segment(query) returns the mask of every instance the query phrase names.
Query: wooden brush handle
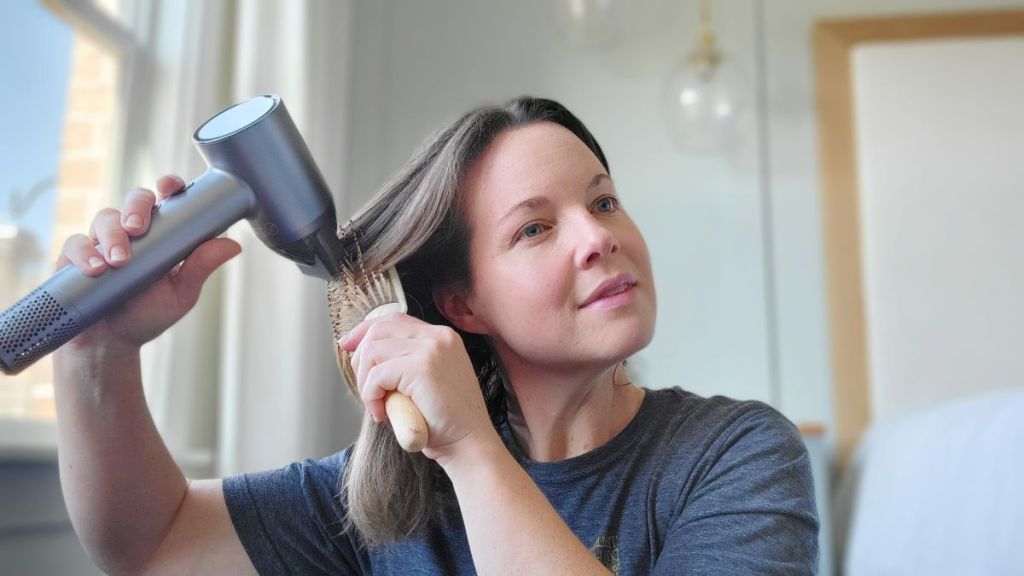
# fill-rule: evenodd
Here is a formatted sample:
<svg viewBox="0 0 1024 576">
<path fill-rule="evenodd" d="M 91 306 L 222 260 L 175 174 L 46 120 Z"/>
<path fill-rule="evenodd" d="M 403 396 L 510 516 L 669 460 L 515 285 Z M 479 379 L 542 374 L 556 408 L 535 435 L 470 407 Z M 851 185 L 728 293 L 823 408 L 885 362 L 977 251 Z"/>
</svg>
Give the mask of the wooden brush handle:
<svg viewBox="0 0 1024 576">
<path fill-rule="evenodd" d="M 385 409 L 397 440 L 405 451 L 412 453 L 420 452 L 427 443 L 428 435 L 428 430 L 426 422 L 422 414 L 409 397 L 393 390 L 387 394 L 385 401 Z"/>
</svg>

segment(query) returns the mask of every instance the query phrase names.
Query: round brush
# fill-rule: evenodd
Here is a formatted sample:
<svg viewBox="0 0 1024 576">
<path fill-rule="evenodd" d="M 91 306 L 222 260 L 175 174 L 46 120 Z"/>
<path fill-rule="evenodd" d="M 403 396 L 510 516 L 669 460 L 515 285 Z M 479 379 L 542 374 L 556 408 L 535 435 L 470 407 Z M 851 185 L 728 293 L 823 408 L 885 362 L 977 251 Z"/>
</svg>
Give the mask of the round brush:
<svg viewBox="0 0 1024 576">
<path fill-rule="evenodd" d="M 343 230 L 338 235 L 344 241 L 349 235 L 356 254 L 341 265 L 342 273 L 328 281 L 327 297 L 333 331 L 336 341 L 364 320 L 396 312 L 406 313 L 408 309 L 403 289 L 395 266 L 386 269 L 365 266 L 357 238 Z M 385 409 L 398 443 L 408 452 L 420 452 L 426 444 L 428 437 L 427 424 L 422 414 L 409 397 L 397 391 L 388 392 L 385 399 Z M 335 346 L 339 369 L 353 394 L 359 395 L 349 353 Z"/>
</svg>

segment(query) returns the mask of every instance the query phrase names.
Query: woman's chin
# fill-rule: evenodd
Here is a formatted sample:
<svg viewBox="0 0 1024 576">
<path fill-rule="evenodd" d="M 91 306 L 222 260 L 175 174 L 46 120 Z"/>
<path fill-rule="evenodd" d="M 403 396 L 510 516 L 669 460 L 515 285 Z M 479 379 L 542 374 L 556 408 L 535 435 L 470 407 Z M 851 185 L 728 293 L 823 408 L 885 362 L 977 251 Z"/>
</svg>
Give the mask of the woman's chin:
<svg viewBox="0 0 1024 576">
<path fill-rule="evenodd" d="M 647 347 L 653 339 L 654 333 L 654 322 L 640 323 L 633 326 L 622 327 L 613 334 L 608 335 L 608 343 L 612 345 L 603 356 L 614 360 L 627 358 Z"/>
</svg>

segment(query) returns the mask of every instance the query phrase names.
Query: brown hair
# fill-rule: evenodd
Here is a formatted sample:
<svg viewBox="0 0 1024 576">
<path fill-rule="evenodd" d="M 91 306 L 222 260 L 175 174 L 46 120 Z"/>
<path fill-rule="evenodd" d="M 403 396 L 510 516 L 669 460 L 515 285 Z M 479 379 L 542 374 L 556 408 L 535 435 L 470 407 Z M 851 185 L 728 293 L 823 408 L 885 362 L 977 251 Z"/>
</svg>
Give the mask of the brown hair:
<svg viewBox="0 0 1024 576">
<path fill-rule="evenodd" d="M 496 427 L 504 424 L 507 414 L 505 385 L 488 342 L 482 336 L 459 331 L 435 308 L 433 291 L 444 286 L 462 290 L 470 285 L 469 247 L 470 227 L 464 216 L 463 189 L 466 172 L 502 131 L 537 122 L 553 122 L 571 131 L 593 152 L 610 175 L 610 168 L 599 145 L 585 125 L 562 105 L 550 99 L 522 96 L 499 106 L 482 107 L 469 112 L 448 127 L 429 137 L 399 172 L 393 176 L 351 220 L 351 226 L 357 230 L 366 268 L 396 266 L 409 302 L 409 314 L 430 323 L 450 326 L 460 333 L 474 368 L 491 418 Z M 346 529 L 355 529 L 369 548 L 418 533 L 441 508 L 455 504 L 452 488 L 441 466 L 419 453 L 408 454 L 398 444 L 387 422 L 377 423 L 366 412 L 360 433 L 341 479 L 341 496 L 347 505 Z M 348 381 L 349 389 L 359 398 L 356 382 Z"/>
</svg>

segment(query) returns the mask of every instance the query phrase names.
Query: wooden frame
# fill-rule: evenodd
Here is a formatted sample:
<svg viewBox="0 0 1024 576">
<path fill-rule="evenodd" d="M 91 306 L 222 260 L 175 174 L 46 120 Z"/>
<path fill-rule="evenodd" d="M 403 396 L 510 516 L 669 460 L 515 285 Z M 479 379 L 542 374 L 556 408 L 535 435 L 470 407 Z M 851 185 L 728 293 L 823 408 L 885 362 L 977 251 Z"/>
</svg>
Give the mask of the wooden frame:
<svg viewBox="0 0 1024 576">
<path fill-rule="evenodd" d="M 853 108 L 851 53 L 858 44 L 872 42 L 894 42 L 946 38 L 1024 35 L 1024 10 L 1000 10 L 994 11 L 822 21 L 815 25 L 814 40 L 820 175 L 822 191 L 822 210 L 827 282 L 834 413 L 838 459 L 845 464 L 871 419 L 869 393 L 867 333 L 864 312 L 863 277 L 861 269 L 859 194 Z"/>
</svg>

